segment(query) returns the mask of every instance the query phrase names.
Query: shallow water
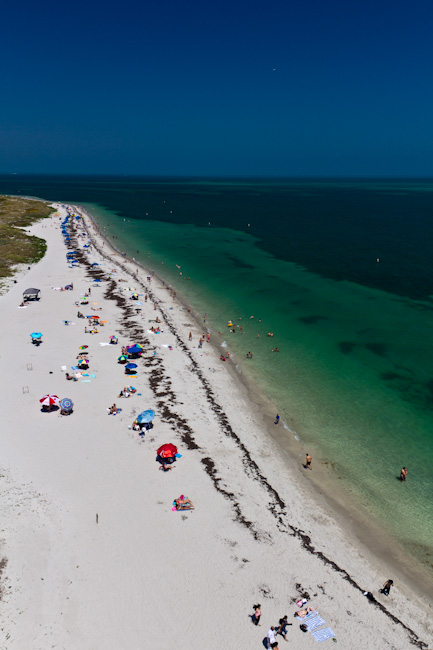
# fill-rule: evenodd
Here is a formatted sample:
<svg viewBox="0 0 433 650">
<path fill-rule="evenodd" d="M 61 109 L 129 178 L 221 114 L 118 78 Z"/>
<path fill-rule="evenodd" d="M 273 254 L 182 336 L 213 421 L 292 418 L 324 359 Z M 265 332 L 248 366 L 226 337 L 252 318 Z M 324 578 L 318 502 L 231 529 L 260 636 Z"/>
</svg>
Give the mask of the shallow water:
<svg viewBox="0 0 433 650">
<path fill-rule="evenodd" d="M 44 180 L 41 186 L 26 180 L 19 185 L 21 193 L 84 203 L 106 229 L 117 236 L 116 245 L 142 261 L 175 285 L 200 315 L 208 312 L 208 323 L 244 368 L 274 401 L 288 426 L 310 445 L 316 459 L 331 461 L 347 492 L 359 500 L 412 555 L 432 564 L 433 518 L 431 499 L 433 488 L 433 398 L 432 281 L 431 246 L 433 238 L 433 183 L 424 182 L 338 182 L 309 183 L 179 182 L 70 179 L 66 182 Z M 403 486 L 397 479 L 402 465 L 409 468 L 409 479 Z M 236 334 L 229 333 L 228 319 L 238 326 Z M 254 359 L 244 358 L 250 350 Z"/>
</svg>

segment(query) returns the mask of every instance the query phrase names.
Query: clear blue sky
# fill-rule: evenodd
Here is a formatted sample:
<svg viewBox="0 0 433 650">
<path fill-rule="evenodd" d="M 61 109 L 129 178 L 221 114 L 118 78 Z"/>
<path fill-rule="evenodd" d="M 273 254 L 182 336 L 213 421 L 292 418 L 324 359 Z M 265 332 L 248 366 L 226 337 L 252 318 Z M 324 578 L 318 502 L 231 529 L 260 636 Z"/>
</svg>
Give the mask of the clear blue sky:
<svg viewBox="0 0 433 650">
<path fill-rule="evenodd" d="M 2 9 L 0 135 L 0 172 L 167 174 L 194 175 L 302 175 L 433 176 L 433 2 L 429 1 L 284 0 L 203 2 L 171 0 L 101 2 L 77 0 L 71 3 L 48 0 L 38 2 L 26 0 L 6 3 Z"/>
</svg>

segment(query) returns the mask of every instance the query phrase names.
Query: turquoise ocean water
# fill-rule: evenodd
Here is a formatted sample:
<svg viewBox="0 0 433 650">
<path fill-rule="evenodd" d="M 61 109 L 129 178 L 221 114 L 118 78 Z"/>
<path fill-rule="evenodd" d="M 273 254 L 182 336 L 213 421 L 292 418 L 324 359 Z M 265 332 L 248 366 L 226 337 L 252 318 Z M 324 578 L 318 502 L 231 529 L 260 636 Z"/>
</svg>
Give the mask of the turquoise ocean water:
<svg viewBox="0 0 433 650">
<path fill-rule="evenodd" d="M 433 562 L 433 351 L 433 267 L 431 254 L 433 239 L 433 183 L 429 181 L 325 181 L 106 179 L 31 177 L 0 177 L 0 192 L 29 195 L 84 204 L 110 236 L 116 236 L 116 246 L 148 265 L 176 287 L 200 315 L 208 312 L 208 324 L 233 353 L 247 375 L 252 377 L 278 406 L 278 411 L 292 432 L 311 447 L 315 457 L 329 462 L 340 479 L 340 490 L 349 492 L 407 552 L 431 567 Z M 402 465 L 408 466 L 409 480 L 404 486 L 397 480 Z M 243 328 L 232 335 L 226 323 L 231 319 Z M 252 361 L 244 358 L 249 350 L 253 353 Z"/>
</svg>

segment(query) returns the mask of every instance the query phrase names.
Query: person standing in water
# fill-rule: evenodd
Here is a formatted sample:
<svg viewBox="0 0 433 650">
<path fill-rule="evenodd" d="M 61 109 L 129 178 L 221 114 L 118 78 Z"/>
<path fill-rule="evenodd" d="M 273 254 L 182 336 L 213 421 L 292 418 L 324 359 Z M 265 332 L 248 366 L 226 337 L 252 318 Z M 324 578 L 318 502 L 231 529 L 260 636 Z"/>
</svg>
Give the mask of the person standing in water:
<svg viewBox="0 0 433 650">
<path fill-rule="evenodd" d="M 275 423 L 273 424 L 277 425 L 279 424 L 280 418 L 279 414 L 277 414 L 276 416 Z"/>
<path fill-rule="evenodd" d="M 407 477 L 407 468 L 405 467 L 401 468 L 400 479 L 402 482 L 406 481 Z"/>
</svg>

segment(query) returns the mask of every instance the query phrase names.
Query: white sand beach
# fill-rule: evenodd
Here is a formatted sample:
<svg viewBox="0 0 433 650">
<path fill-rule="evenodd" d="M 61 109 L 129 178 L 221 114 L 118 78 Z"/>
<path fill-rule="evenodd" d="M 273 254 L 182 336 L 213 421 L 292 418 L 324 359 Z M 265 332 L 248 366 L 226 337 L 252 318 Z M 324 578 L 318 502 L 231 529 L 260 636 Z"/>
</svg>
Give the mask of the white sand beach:
<svg viewBox="0 0 433 650">
<path fill-rule="evenodd" d="M 322 647 L 377 650 L 431 647 L 433 637 L 432 606 L 397 578 L 388 598 L 377 592 L 388 577 L 387 568 L 356 544 L 352 535 L 322 499 L 315 498 L 308 471 L 289 459 L 268 432 L 269 418 L 254 402 L 211 343 L 197 348 L 202 331 L 192 316 L 154 276 L 121 258 L 98 234 L 90 220 L 71 220 L 72 249 L 79 247 L 81 262 L 70 269 L 60 225 L 67 211 L 56 204 L 57 215 L 26 229 L 47 240 L 48 253 L 1 296 L 1 424 L 0 447 L 1 512 L 0 561 L 2 557 L 0 650 L 227 650 L 261 648 L 268 629 L 288 614 L 287 647 L 309 650 L 318 645 L 314 632 L 331 629 Z M 117 359 L 123 346 L 143 344 L 135 378 L 126 377 Z M 73 414 L 42 413 L 39 398 L 48 393 L 74 400 Z M 315 630 L 303 632 L 294 616 L 300 596 L 321 615 Z M 161 471 L 155 452 L 164 443 L 175 443 L 181 456 L 168 472 Z M 155 410 L 154 427 L 142 437 L 130 428 L 136 416 L 146 408 Z M 86 344 L 90 368 L 75 381 L 66 381 L 65 372 L 74 373 L 80 347 Z M 104 323 L 95 334 L 85 333 L 89 320 L 76 317 L 78 313 L 98 315 Z M 39 287 L 42 298 L 19 308 L 25 288 Z M 195 510 L 173 511 L 173 500 L 183 494 L 191 498 Z M 261 627 L 253 625 L 250 616 L 255 603 L 261 603 Z M 132 384 L 138 391 L 127 399 L 117 397 L 121 389 Z M 32 345 L 30 333 L 42 332 L 42 345 Z M 88 237 L 76 237 L 87 230 L 94 244 L 83 250 Z M 122 411 L 109 416 L 107 410 L 114 402 Z M 77 304 L 91 288 L 88 305 Z M 374 603 L 362 595 L 365 590 L 373 592 Z M 129 298 L 135 290 L 139 295 L 139 305 Z M 119 345 L 109 345 L 111 335 L 118 336 Z M 157 317 L 160 334 L 150 331 Z M 287 645 L 283 637 L 277 636 L 280 650 Z M 72 291 L 57 290 L 72 283 Z"/>
</svg>

